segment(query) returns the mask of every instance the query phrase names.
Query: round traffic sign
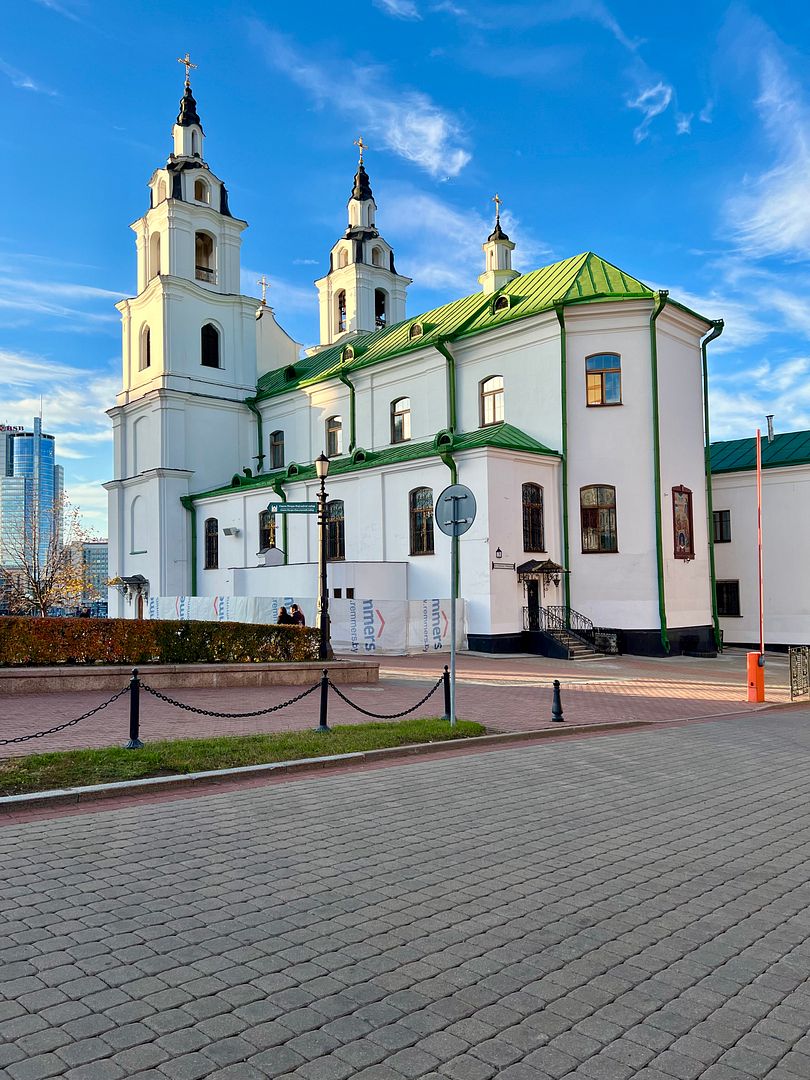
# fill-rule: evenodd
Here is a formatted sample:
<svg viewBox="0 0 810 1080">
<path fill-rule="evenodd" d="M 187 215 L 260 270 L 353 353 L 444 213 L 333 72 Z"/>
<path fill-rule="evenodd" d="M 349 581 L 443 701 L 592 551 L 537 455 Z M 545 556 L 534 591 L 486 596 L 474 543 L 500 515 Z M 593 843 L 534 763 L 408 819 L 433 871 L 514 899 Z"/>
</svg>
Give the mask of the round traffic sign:
<svg viewBox="0 0 810 1080">
<path fill-rule="evenodd" d="M 439 495 L 436 501 L 435 512 L 435 522 L 439 529 L 448 536 L 459 536 L 466 532 L 472 525 L 475 519 L 477 507 L 474 494 L 468 487 L 458 484 L 447 486 Z"/>
</svg>

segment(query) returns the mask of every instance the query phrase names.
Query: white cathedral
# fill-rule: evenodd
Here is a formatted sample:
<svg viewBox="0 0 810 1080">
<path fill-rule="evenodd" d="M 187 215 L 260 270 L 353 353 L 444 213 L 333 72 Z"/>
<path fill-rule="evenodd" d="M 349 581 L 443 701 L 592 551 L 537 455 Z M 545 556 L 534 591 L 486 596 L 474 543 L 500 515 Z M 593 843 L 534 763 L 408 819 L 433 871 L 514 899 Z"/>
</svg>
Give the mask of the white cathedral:
<svg viewBox="0 0 810 1080">
<path fill-rule="evenodd" d="M 187 76 L 168 161 L 150 177 L 150 207 L 136 223 L 137 295 L 118 304 L 123 324 L 123 383 L 112 410 L 115 479 L 109 482 L 110 615 L 272 619 L 279 603 L 295 598 L 312 620 L 317 589 L 318 534 L 314 516 L 273 512 L 281 502 L 313 502 L 319 489 L 313 461 L 324 451 L 330 459 L 326 532 L 334 647 L 362 652 L 444 647 L 451 541 L 433 525 L 435 497 L 452 481 L 471 487 L 479 506 L 474 526 L 457 542 L 469 648 L 568 655 L 585 647 L 657 654 L 712 650 L 718 637 L 710 540 L 711 494 L 707 481 L 706 345 L 722 327 L 589 252 L 524 274 L 511 268 L 514 245 L 497 221 L 484 243 L 480 291 L 420 315 L 405 314 L 408 285 L 376 225 L 376 205 L 362 152 L 348 203 L 348 226 L 330 251 L 328 272 L 317 281 L 321 345 L 306 352 L 280 328 L 268 303 L 240 294 L 240 245 L 246 222 L 232 215 L 225 186 L 206 164 L 205 134 Z"/>
</svg>

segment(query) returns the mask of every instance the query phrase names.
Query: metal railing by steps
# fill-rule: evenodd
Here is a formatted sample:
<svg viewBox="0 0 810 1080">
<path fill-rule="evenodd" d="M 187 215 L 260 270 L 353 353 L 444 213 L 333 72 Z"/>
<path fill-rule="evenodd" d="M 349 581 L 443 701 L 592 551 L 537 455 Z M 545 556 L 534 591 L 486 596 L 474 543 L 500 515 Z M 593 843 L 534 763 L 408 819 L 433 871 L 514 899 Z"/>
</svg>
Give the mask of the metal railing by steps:
<svg viewBox="0 0 810 1080">
<path fill-rule="evenodd" d="M 540 609 L 536 616 L 524 607 L 524 629 L 545 632 L 555 639 L 568 653 L 568 658 L 574 660 L 600 659 L 607 655 L 618 654 L 618 633 L 614 630 L 594 626 L 593 622 L 580 612 L 564 606 L 549 606 Z"/>
</svg>

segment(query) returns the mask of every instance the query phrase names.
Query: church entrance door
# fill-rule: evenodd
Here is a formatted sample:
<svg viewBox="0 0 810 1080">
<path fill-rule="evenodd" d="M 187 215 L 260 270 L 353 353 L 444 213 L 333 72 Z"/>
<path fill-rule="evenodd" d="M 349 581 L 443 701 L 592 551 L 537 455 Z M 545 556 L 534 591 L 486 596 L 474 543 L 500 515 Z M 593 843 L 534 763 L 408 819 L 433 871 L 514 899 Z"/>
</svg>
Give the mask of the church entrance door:
<svg viewBox="0 0 810 1080">
<path fill-rule="evenodd" d="M 537 580 L 526 580 L 526 587 L 527 607 L 528 631 L 538 631 L 541 629 L 540 620 L 540 606 L 539 583 Z"/>
</svg>

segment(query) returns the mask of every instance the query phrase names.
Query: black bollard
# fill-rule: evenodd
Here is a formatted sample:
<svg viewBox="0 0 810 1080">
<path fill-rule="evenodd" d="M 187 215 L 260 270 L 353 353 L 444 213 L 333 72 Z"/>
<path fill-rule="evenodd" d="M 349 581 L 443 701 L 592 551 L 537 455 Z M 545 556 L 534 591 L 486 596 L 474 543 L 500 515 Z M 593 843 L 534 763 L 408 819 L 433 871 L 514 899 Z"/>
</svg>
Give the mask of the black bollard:
<svg viewBox="0 0 810 1080">
<path fill-rule="evenodd" d="M 138 749 L 143 748 L 143 743 L 139 737 L 139 710 L 140 682 L 138 676 L 138 668 L 133 668 L 130 683 L 130 709 L 129 740 L 125 747 L 127 749 Z"/>
<path fill-rule="evenodd" d="M 556 678 L 553 682 L 553 696 L 551 722 L 564 722 L 560 691 L 560 681 Z"/>
<path fill-rule="evenodd" d="M 449 667 L 445 665 L 442 678 L 443 679 L 444 699 L 444 720 L 450 721 L 451 703 L 450 678 Z"/>
<path fill-rule="evenodd" d="M 328 669 L 323 669 L 322 673 L 320 693 L 320 715 L 319 726 L 316 731 L 327 733 L 330 732 L 327 721 L 328 713 L 328 698 L 329 688 Z"/>
</svg>

